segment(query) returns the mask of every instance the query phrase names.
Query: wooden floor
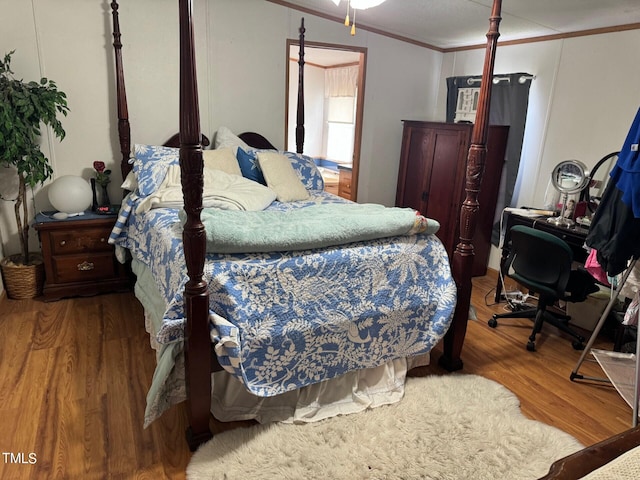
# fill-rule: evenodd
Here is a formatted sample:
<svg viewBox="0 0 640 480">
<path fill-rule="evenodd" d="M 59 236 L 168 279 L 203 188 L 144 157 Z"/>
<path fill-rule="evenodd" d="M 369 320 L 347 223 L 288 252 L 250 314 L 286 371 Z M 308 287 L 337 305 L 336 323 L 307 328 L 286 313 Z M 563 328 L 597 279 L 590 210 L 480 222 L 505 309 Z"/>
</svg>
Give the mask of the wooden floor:
<svg viewBox="0 0 640 480">
<path fill-rule="evenodd" d="M 0 479 L 95 479 L 99 478 L 182 479 L 190 457 L 184 436 L 186 417 L 184 405 L 176 406 L 146 430 L 142 428 L 146 391 L 151 382 L 155 360 L 145 332 L 141 307 L 132 294 L 114 294 L 52 302 L 0 300 L 0 452 Z M 485 323 L 493 312 L 502 311 L 503 305 L 485 306 L 492 301 L 493 276 L 474 278 L 473 303 L 479 320 L 469 322 L 466 343 L 463 353 L 464 373 L 478 374 L 502 383 L 520 398 L 524 414 L 531 418 L 553 425 L 573 435 L 587 446 L 631 427 L 631 410 L 612 387 L 573 382 L 568 377 L 580 355 L 553 327 L 546 327 L 537 344 L 537 353 L 528 352 L 524 347 L 532 324 L 527 320 L 505 322 L 493 330 Z M 581 368 L 580 373 L 602 376 L 599 367 L 589 363 Z M 446 374 L 435 365 L 421 370 L 418 374 Z M 612 343 L 604 338 L 598 347 L 611 349 Z"/>
</svg>

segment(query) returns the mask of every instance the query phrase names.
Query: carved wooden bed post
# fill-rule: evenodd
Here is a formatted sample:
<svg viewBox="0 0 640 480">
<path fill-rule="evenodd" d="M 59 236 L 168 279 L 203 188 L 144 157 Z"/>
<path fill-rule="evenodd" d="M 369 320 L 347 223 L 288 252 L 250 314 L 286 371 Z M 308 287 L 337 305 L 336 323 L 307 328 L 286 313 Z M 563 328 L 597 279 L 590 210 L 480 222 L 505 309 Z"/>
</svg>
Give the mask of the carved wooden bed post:
<svg viewBox="0 0 640 480">
<path fill-rule="evenodd" d="M 209 308 L 209 298 L 207 285 L 204 279 L 204 266 L 206 245 L 205 228 L 201 221 L 203 182 L 203 164 L 198 101 L 192 13 L 192 0 L 179 0 L 180 43 L 180 162 L 184 207 L 187 217 L 183 232 L 183 246 L 189 279 L 185 287 L 184 296 L 184 307 L 186 315 L 186 325 L 184 342 L 187 397 L 187 403 L 190 427 L 187 431 L 187 440 L 192 450 L 212 437 L 209 425 L 211 389 L 211 366 L 209 324 L 208 316 Z"/>
<path fill-rule="evenodd" d="M 302 154 L 305 135 L 304 120 L 305 122 L 304 113 L 304 63 L 304 37 L 305 31 L 304 22 L 304 18 L 302 18 L 299 30 L 299 56 L 298 63 L 299 67 L 298 72 L 298 85 L 297 106 L 296 129 L 296 151 L 298 154 Z"/>
<path fill-rule="evenodd" d="M 122 47 L 119 21 L 118 4 L 115 0 L 111 2 L 113 25 L 113 43 L 115 58 L 116 76 L 118 127 L 120 145 L 120 149 L 122 154 L 121 167 L 122 179 L 124 180 L 131 169 L 131 167 L 128 162 L 131 151 L 130 144 L 130 126 L 128 116 L 128 111 L 124 75 L 121 52 Z"/>
<path fill-rule="evenodd" d="M 472 284 L 471 276 L 474 254 L 472 239 L 475 232 L 479 206 L 478 198 L 486 157 L 486 149 L 493 70 L 495 61 L 495 54 L 501 18 L 501 0 L 494 0 L 490 20 L 480 91 L 479 102 L 467 163 L 465 191 L 466 196 L 461 208 L 460 223 L 460 240 L 454 252 L 452 262 L 452 272 L 458 288 L 457 303 L 452 324 L 444 339 L 444 354 L 439 360 L 440 365 L 450 371 L 462 369 L 463 363 L 460 356 L 466 332 L 469 313 Z"/>
</svg>

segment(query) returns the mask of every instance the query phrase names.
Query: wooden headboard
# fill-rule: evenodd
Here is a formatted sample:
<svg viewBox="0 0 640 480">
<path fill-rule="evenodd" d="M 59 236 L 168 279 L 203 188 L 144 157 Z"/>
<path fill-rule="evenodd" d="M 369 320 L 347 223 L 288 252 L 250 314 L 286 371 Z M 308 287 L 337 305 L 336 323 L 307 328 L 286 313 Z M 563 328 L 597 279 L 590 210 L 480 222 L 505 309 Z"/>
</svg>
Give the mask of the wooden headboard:
<svg viewBox="0 0 640 480">
<path fill-rule="evenodd" d="M 254 148 L 261 149 L 265 149 L 278 150 L 274 145 L 261 134 L 254 132 L 244 132 L 238 135 L 238 137 L 250 146 Z"/>
</svg>

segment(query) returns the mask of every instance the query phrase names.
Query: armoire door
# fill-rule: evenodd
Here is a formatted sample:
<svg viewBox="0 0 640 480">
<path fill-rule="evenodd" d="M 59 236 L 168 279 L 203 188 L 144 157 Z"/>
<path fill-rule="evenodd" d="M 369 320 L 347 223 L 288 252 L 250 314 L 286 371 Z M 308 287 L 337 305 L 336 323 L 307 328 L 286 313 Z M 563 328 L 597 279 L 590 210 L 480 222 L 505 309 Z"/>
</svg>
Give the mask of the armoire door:
<svg viewBox="0 0 640 480">
<path fill-rule="evenodd" d="M 396 200 L 396 206 L 410 207 L 419 211 L 425 216 L 436 220 L 441 224 L 437 235 L 443 242 L 449 254 L 453 251 L 456 228 L 455 224 L 459 215 L 460 194 L 462 187 L 462 178 L 459 171 L 460 165 L 464 165 L 468 133 L 468 125 L 445 124 L 430 122 L 405 121 Z"/>
<path fill-rule="evenodd" d="M 405 128 L 403 135 L 403 152 L 401 158 L 401 165 L 399 173 L 396 206 L 409 207 L 416 209 L 426 216 L 427 195 L 431 169 L 431 160 L 433 156 L 433 131 L 420 128 Z"/>
<path fill-rule="evenodd" d="M 428 176 L 427 197 L 426 209 L 423 214 L 438 221 L 442 225 L 436 235 L 441 239 L 449 253 L 453 253 L 456 243 L 455 235 L 457 230 L 456 226 L 459 218 L 460 194 L 462 187 L 462 177 L 459 172 L 460 167 L 466 164 L 464 156 L 467 143 L 467 132 L 457 129 L 432 129 L 432 145 L 433 149 L 430 172 Z"/>
</svg>

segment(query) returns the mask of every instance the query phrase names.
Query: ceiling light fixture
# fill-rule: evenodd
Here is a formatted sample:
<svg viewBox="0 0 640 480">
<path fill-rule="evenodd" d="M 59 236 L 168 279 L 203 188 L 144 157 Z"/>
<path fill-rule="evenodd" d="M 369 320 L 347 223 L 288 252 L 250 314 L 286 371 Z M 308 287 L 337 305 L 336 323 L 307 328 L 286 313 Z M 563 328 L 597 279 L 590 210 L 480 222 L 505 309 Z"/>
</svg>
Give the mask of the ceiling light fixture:
<svg viewBox="0 0 640 480">
<path fill-rule="evenodd" d="M 377 6 L 383 3 L 386 0 L 350 0 L 351 8 L 358 9 L 366 9 Z M 341 2 L 341 0 L 332 0 L 337 7 Z"/>
<path fill-rule="evenodd" d="M 362 10 L 374 7 L 381 4 L 386 0 L 347 0 L 347 10 L 344 22 L 345 26 L 351 26 L 351 35 L 354 36 L 356 31 L 355 26 L 355 22 L 356 10 Z M 350 8 L 353 9 L 353 22 L 350 21 L 349 10 Z M 335 5 L 339 7 L 341 0 L 332 0 Z"/>
</svg>

